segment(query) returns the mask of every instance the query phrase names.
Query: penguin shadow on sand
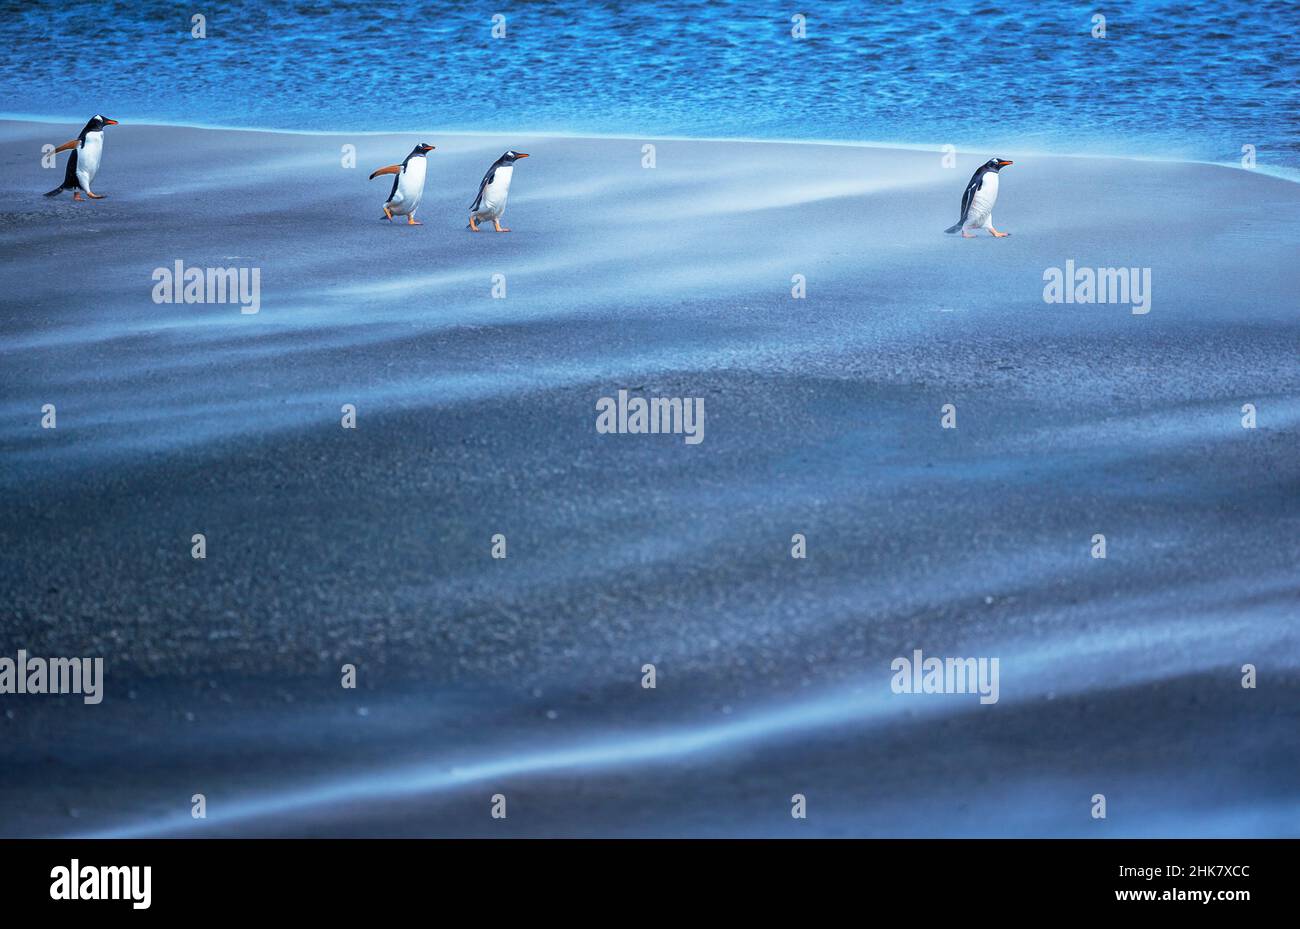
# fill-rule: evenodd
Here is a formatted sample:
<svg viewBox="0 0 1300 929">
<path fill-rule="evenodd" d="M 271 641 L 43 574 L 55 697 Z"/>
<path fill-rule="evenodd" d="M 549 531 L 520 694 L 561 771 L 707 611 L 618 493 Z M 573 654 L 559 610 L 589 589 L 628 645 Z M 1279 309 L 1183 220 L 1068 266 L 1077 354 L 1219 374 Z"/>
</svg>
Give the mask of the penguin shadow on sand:
<svg viewBox="0 0 1300 929">
<path fill-rule="evenodd" d="M 944 230 L 948 235 L 960 232 L 963 238 L 976 238 L 967 230 L 984 229 L 997 238 L 1008 237 L 1010 233 L 997 230 L 993 225 L 993 208 L 997 200 L 999 187 L 999 172 L 1014 162 L 995 156 L 979 167 L 972 176 L 963 194 L 958 222 Z"/>
<path fill-rule="evenodd" d="M 423 197 L 426 177 L 426 156 L 437 147 L 426 143 L 419 143 L 401 163 L 389 165 L 378 169 L 369 176 L 370 181 L 382 175 L 393 175 L 393 181 L 388 197 L 383 205 L 384 218 L 390 222 L 399 216 L 405 216 L 407 226 L 424 225 L 414 217 Z M 516 162 L 529 157 L 528 153 L 508 150 L 490 166 L 480 182 L 476 196 L 469 208 L 468 227 L 473 233 L 481 231 L 479 223 L 490 221 L 498 234 L 512 231 L 501 224 L 508 198 Z"/>
</svg>

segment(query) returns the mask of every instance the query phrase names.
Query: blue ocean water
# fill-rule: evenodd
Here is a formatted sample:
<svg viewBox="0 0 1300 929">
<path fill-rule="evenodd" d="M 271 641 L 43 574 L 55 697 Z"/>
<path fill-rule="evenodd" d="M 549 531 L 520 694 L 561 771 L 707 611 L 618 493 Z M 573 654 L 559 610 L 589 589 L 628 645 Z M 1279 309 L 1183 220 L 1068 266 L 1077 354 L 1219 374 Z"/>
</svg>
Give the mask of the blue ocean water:
<svg viewBox="0 0 1300 929">
<path fill-rule="evenodd" d="M 590 134 L 872 141 L 980 149 L 1010 154 L 1032 151 L 1100 153 L 1235 162 L 1253 145 L 1260 167 L 1300 168 L 1300 77 L 1295 38 L 1300 31 L 1300 5 L 1291 0 L 1244 3 L 996 4 L 989 1 L 872 3 L 823 0 L 814 5 L 727 0 L 644 3 L 494 2 L 422 7 L 414 3 L 84 3 L 62 0 L 4 10 L 0 38 L 8 52 L 3 108 L 10 114 L 82 121 L 97 110 L 124 120 L 303 130 L 515 131 Z M 191 38 L 193 14 L 205 15 L 206 38 Z M 1105 38 L 1092 37 L 1096 12 L 1106 15 Z M 496 15 L 504 16 L 504 38 L 492 37 Z M 791 36 L 802 9 L 806 39 Z"/>
</svg>

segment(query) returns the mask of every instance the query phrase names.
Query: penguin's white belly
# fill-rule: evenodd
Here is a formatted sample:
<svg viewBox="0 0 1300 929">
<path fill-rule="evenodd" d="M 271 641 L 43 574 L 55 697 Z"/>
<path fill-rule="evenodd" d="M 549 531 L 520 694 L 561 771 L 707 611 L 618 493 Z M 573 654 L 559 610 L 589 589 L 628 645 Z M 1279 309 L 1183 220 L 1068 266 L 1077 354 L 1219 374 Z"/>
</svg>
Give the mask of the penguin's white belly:
<svg viewBox="0 0 1300 929">
<path fill-rule="evenodd" d="M 503 214 L 506 204 L 514 166 L 504 166 L 496 169 L 492 181 L 486 186 L 477 215 L 493 219 L 498 218 Z"/>
<path fill-rule="evenodd" d="M 406 167 L 398 177 L 396 190 L 389 202 L 392 212 L 401 215 L 414 213 L 422 199 L 426 170 L 426 158 L 411 158 L 407 163 Z"/>
<path fill-rule="evenodd" d="M 88 190 L 98 171 L 101 159 L 103 146 L 103 131 L 87 133 L 84 143 L 77 152 L 77 163 L 76 174 L 83 187 Z"/>
<path fill-rule="evenodd" d="M 998 193 L 998 176 L 996 172 L 989 171 L 985 174 L 981 185 L 974 195 L 967 219 L 967 225 L 976 227 L 982 226 L 989 221 Z"/>
</svg>

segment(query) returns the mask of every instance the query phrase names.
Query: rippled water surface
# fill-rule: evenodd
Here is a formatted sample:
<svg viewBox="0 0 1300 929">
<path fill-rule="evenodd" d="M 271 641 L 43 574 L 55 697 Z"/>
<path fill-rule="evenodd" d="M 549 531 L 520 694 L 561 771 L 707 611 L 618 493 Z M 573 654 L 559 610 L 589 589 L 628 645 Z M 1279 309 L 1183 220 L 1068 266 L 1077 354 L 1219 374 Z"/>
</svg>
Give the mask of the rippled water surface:
<svg viewBox="0 0 1300 929">
<path fill-rule="evenodd" d="M 434 6 L 414 13 L 412 4 L 204 4 L 207 38 L 191 38 L 193 8 L 169 3 L 38 3 L 5 12 L 0 35 L 10 57 L 4 96 L 9 113 L 81 120 L 96 111 L 135 120 L 308 130 L 423 129 L 882 141 L 1018 150 L 1080 151 L 1237 161 L 1244 145 L 1255 145 L 1261 165 L 1300 168 L 1300 73 L 1295 52 L 1300 6 L 1290 1 L 1212 4 L 1132 3 L 1107 11 L 1105 38 L 1092 37 L 1094 8 L 1074 3 L 996 4 L 987 2 L 866 4 L 827 0 L 811 6 L 721 0 L 673 3 L 505 3 Z M 806 10 L 806 40 L 791 38 L 795 9 Z M 504 15 L 505 37 L 492 38 L 493 16 Z"/>
</svg>

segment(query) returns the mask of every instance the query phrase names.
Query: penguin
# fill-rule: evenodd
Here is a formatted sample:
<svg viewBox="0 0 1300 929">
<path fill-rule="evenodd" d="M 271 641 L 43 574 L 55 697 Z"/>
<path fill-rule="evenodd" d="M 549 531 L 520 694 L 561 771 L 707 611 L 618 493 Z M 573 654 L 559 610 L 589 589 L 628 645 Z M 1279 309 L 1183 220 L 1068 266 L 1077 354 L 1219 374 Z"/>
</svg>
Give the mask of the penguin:
<svg viewBox="0 0 1300 929">
<path fill-rule="evenodd" d="M 116 120 L 97 114 L 90 119 L 77 138 L 68 141 L 56 148 L 54 153 L 72 150 L 66 165 L 65 178 L 61 185 L 43 195 L 51 198 L 66 190 L 74 190 L 73 201 L 83 201 L 82 191 L 91 199 L 101 199 L 106 195 L 96 194 L 91 191 L 91 186 L 100 166 L 103 147 L 103 127 L 118 124 Z"/>
<path fill-rule="evenodd" d="M 946 229 L 945 233 L 952 234 L 961 230 L 962 238 L 974 238 L 965 229 L 986 228 L 994 237 L 1007 237 L 1010 233 L 997 231 L 992 224 L 992 210 L 998 195 L 1000 170 L 1014 162 L 1000 158 L 992 158 L 976 170 L 965 190 L 961 205 L 961 216 L 958 223 Z"/>
<path fill-rule="evenodd" d="M 515 163 L 519 159 L 530 157 L 528 153 L 522 153 L 511 150 L 504 153 L 488 170 L 481 181 L 476 198 L 470 208 L 469 227 L 474 233 L 479 231 L 478 222 L 491 219 L 496 232 L 509 232 L 510 228 L 501 227 L 500 220 L 505 208 Z"/>
<path fill-rule="evenodd" d="M 396 175 L 388 198 L 383 208 L 386 218 L 391 222 L 395 215 L 408 215 L 408 225 L 422 225 L 413 218 L 423 196 L 426 173 L 426 154 L 437 147 L 420 142 L 401 163 L 380 168 L 370 175 L 369 179 L 388 174 Z"/>
</svg>

